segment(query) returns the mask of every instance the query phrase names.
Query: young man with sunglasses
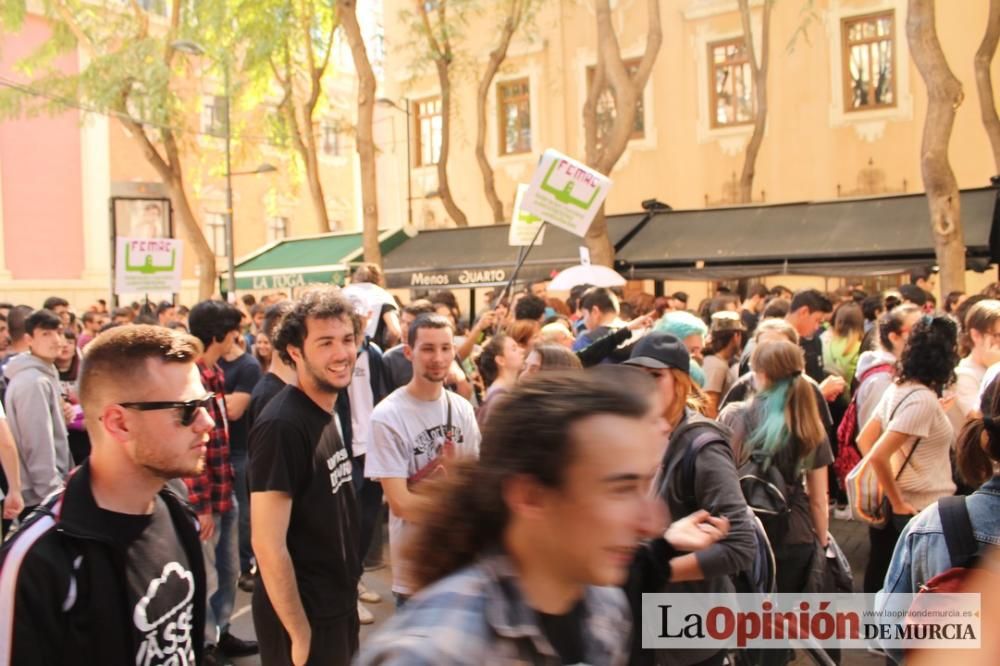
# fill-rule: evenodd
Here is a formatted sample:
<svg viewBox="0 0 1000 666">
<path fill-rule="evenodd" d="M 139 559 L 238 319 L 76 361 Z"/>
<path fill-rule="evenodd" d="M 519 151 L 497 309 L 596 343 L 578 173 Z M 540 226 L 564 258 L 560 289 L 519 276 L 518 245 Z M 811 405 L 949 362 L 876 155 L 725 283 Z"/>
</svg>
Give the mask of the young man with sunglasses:
<svg viewBox="0 0 1000 666">
<path fill-rule="evenodd" d="M 196 339 L 161 327 L 129 325 L 104 333 L 88 346 L 80 377 L 80 396 L 93 449 L 89 459 L 70 474 L 63 489 L 50 495 L 0 550 L 0 665 L 203 663 L 205 573 L 194 513 L 167 484 L 168 480 L 199 474 L 203 468 L 208 436 L 215 425 L 207 410 L 215 401 L 201 383 L 195 359 L 200 350 Z"/>
<path fill-rule="evenodd" d="M 208 604 L 206 612 L 205 664 L 222 663 L 222 656 L 233 657 L 257 654 L 256 642 L 242 640 L 229 633 L 230 618 L 233 610 L 240 571 L 238 552 L 238 507 L 234 492 L 234 474 L 231 462 L 224 373 L 218 362 L 231 350 L 240 331 L 241 313 L 233 306 L 222 301 L 209 300 L 198 303 L 190 310 L 189 323 L 191 334 L 200 340 L 204 350 L 197 362 L 202 384 L 216 399 L 210 404 L 209 413 L 215 423 L 208 440 L 205 465 L 201 474 L 185 478 L 192 506 L 199 515 L 208 586 Z"/>
</svg>

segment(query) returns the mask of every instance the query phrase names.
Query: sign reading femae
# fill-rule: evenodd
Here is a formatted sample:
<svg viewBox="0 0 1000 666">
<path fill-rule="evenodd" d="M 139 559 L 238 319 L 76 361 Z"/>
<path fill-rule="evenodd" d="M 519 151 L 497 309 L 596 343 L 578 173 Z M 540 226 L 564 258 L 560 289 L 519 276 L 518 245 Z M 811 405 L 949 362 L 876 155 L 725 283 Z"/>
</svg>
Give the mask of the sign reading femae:
<svg viewBox="0 0 1000 666">
<path fill-rule="evenodd" d="M 549 223 L 582 237 L 585 235 L 607 195 L 612 183 L 609 178 L 554 150 L 550 149 L 545 151 L 522 201 L 520 210 L 534 215 Z"/>
<path fill-rule="evenodd" d="M 119 294 L 126 293 L 179 293 L 181 288 L 182 260 L 182 241 L 173 239 L 157 239 L 116 237 L 115 292 Z"/>
<path fill-rule="evenodd" d="M 533 240 L 535 245 L 541 245 L 544 237 L 544 223 L 541 218 L 521 209 L 523 197 L 530 185 L 518 184 L 516 193 L 510 230 L 508 244 L 515 247 L 522 246 L 531 246 Z"/>
</svg>

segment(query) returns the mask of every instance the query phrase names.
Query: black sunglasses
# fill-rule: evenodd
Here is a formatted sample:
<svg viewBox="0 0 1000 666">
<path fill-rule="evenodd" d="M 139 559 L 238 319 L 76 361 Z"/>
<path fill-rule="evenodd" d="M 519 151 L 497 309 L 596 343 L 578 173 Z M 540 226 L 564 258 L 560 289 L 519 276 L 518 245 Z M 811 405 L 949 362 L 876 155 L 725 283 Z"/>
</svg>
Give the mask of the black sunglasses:
<svg viewBox="0 0 1000 666">
<path fill-rule="evenodd" d="M 180 409 L 180 423 L 184 426 L 190 426 L 196 418 L 197 413 L 200 408 L 204 408 L 207 410 L 215 399 L 214 394 L 206 394 L 204 397 L 187 401 L 133 402 L 118 403 L 122 407 L 143 411 L 171 409 Z"/>
</svg>

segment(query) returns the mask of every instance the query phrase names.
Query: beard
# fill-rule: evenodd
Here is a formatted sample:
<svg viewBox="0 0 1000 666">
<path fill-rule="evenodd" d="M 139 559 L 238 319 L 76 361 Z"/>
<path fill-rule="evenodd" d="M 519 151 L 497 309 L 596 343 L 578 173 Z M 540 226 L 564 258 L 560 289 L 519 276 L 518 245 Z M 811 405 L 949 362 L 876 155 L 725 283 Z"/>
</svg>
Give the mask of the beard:
<svg viewBox="0 0 1000 666">
<path fill-rule="evenodd" d="M 307 372 L 315 383 L 316 388 L 324 393 L 330 394 L 334 394 L 346 388 L 350 384 L 350 379 L 342 386 L 335 385 L 327 379 L 324 373 L 303 356 L 303 361 Z M 349 369 L 348 378 L 353 377 L 353 365 L 349 363 Z"/>
</svg>

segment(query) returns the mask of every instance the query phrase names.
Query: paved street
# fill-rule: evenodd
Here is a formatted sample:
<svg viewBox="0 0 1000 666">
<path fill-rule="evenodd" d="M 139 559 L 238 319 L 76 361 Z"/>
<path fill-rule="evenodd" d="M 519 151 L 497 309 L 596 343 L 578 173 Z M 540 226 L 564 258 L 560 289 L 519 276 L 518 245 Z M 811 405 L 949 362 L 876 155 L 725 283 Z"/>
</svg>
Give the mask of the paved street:
<svg viewBox="0 0 1000 666">
<path fill-rule="evenodd" d="M 831 520 L 831 531 L 854 567 L 855 591 L 861 591 L 864 564 L 867 560 L 868 547 L 867 528 L 862 524 L 855 521 Z M 364 581 L 368 587 L 382 595 L 383 601 L 377 604 L 367 604 L 368 609 L 377 617 L 375 624 L 361 627 L 361 642 L 386 619 L 392 615 L 394 606 L 390 592 L 391 578 L 389 567 L 371 572 L 365 572 Z M 253 636 L 253 625 L 250 609 L 250 596 L 240 590 L 237 599 L 237 607 L 232 623 L 232 632 L 239 637 L 245 638 Z M 846 653 L 841 663 L 845 666 L 880 666 L 885 663 L 882 658 L 863 652 L 855 652 Z M 233 666 L 254 666 L 260 664 L 258 657 L 250 657 L 232 660 Z M 801 654 L 793 663 L 797 666 L 806 666 L 815 662 Z"/>
</svg>

